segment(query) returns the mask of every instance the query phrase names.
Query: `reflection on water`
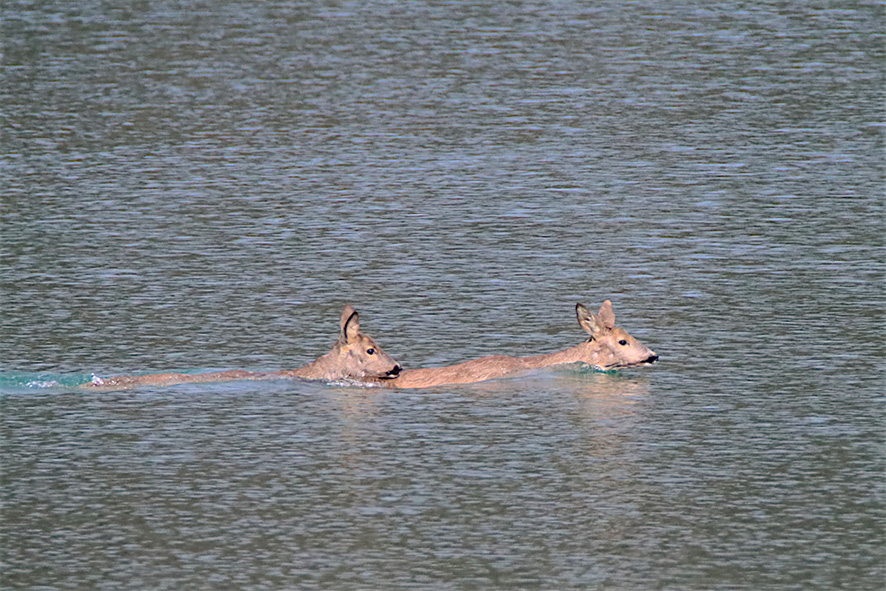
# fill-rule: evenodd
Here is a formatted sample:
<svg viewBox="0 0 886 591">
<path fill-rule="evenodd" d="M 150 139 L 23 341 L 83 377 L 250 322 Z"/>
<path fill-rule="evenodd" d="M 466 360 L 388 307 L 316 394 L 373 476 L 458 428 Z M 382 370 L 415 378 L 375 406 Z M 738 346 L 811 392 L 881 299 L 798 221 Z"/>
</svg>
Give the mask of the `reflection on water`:
<svg viewBox="0 0 886 591">
<path fill-rule="evenodd" d="M 177 4 L 24 3 L 3 7 L 3 107 L 0 359 L 2 498 L 0 559 L 4 588 L 471 588 L 879 589 L 883 562 L 882 356 L 883 216 L 882 15 L 872 4 L 782 6 L 771 2 L 673 6 L 655 2 L 456 4 L 377 2 L 370 5 L 224 2 L 205 5 Z M 223 368 L 295 368 L 329 349 L 343 303 L 359 308 L 362 328 L 406 367 L 448 364 L 491 353 L 529 355 L 563 349 L 584 338 L 573 313 L 576 300 L 592 306 L 612 298 L 619 324 L 663 356 L 659 366 L 609 375 L 568 368 L 482 384 L 401 392 L 289 381 L 200 385 L 87 394 L 76 388 L 96 374 Z"/>
</svg>

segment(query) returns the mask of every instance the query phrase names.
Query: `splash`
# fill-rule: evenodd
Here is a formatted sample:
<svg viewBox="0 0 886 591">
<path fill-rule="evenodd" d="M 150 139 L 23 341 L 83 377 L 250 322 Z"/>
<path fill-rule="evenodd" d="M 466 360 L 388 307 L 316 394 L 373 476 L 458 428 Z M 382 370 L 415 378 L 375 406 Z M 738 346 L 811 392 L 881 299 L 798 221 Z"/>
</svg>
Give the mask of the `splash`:
<svg viewBox="0 0 886 591">
<path fill-rule="evenodd" d="M 0 372 L 0 394 L 8 394 L 32 392 L 70 391 L 97 378 L 94 374 L 62 374 L 42 373 L 8 372 Z"/>
</svg>

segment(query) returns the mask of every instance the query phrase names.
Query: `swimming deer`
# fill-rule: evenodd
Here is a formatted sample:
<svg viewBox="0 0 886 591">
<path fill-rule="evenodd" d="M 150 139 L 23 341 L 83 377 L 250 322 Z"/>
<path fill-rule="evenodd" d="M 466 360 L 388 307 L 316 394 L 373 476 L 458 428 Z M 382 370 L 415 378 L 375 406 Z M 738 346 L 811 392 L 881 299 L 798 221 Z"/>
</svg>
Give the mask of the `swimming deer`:
<svg viewBox="0 0 886 591">
<path fill-rule="evenodd" d="M 591 337 L 585 342 L 560 352 L 528 357 L 489 356 L 450 366 L 434 368 L 406 369 L 395 378 L 384 383 L 385 387 L 400 388 L 423 388 L 441 385 L 470 383 L 523 374 L 535 370 L 552 366 L 577 363 L 583 363 L 602 371 L 612 371 L 635 366 L 651 365 L 658 360 L 658 355 L 620 328 L 615 326 L 615 317 L 611 303 L 608 299 L 602 305 L 597 314 L 593 314 L 581 303 L 576 304 L 576 313 L 579 324 Z"/>
<path fill-rule="evenodd" d="M 201 383 L 226 381 L 289 378 L 332 381 L 345 380 L 366 381 L 389 380 L 395 378 L 401 371 L 401 366 L 381 349 L 372 338 L 359 332 L 359 314 L 348 304 L 341 315 L 339 336 L 331 351 L 305 366 L 292 370 L 272 372 L 255 372 L 240 370 L 231 370 L 198 374 L 168 373 L 102 378 L 97 377 L 83 387 L 106 389 L 126 389 L 144 385 L 165 386 L 187 383 Z"/>
</svg>

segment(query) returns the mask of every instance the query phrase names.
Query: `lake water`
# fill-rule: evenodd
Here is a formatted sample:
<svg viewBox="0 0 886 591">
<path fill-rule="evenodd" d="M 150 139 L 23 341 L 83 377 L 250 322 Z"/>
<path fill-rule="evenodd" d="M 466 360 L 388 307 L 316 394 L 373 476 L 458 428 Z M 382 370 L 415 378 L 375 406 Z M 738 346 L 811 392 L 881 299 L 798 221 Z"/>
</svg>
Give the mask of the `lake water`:
<svg viewBox="0 0 886 591">
<path fill-rule="evenodd" d="M 880 589 L 886 572 L 886 453 L 884 449 L 884 24 L 882 3 L 444 2 L 183 2 L 172 3 L 18 2 L 3 6 L 0 405 L 2 492 L 0 575 L 3 589 L 848 589 Z M 344 303 L 360 309 L 363 329 L 406 367 L 445 365 L 492 353 L 530 355 L 572 346 L 583 338 L 572 311 L 577 300 L 593 308 L 612 298 L 618 323 L 662 355 L 659 365 L 612 375 L 565 367 L 518 379 L 414 391 L 393 391 L 296 381 L 240 382 L 96 393 L 76 388 L 93 375 L 175 370 L 295 368 L 328 350 Z"/>
</svg>

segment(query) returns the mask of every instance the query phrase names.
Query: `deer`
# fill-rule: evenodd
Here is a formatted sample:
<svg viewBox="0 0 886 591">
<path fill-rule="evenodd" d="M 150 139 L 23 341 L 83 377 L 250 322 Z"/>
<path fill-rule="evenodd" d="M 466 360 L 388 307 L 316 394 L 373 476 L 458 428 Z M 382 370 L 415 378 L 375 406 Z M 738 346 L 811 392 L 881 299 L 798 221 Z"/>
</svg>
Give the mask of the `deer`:
<svg viewBox="0 0 886 591">
<path fill-rule="evenodd" d="M 658 355 L 621 328 L 615 326 L 615 317 L 610 300 L 606 300 L 595 315 L 579 302 L 575 307 L 578 324 L 591 336 L 587 341 L 565 350 L 552 353 L 525 357 L 514 357 L 502 355 L 489 356 L 445 367 L 405 369 L 395 378 L 382 383 L 384 387 L 406 389 L 425 388 L 453 384 L 466 384 L 501 378 L 518 376 L 536 370 L 553 366 L 581 363 L 588 365 L 599 371 L 610 372 L 632 367 L 652 365 L 658 361 Z"/>
<path fill-rule="evenodd" d="M 378 346 L 371 337 L 360 332 L 359 314 L 352 306 L 345 305 L 340 320 L 340 331 L 338 339 L 329 352 L 313 361 L 297 369 L 272 372 L 259 372 L 240 370 L 231 370 L 193 374 L 179 373 L 164 373 L 141 375 L 128 375 L 105 378 L 96 377 L 82 387 L 93 389 L 114 390 L 128 389 L 146 385 L 155 386 L 168 386 L 187 383 L 202 383 L 247 380 L 294 378 L 309 380 L 371 382 L 384 381 L 396 378 L 402 370 L 401 366 Z"/>
</svg>

